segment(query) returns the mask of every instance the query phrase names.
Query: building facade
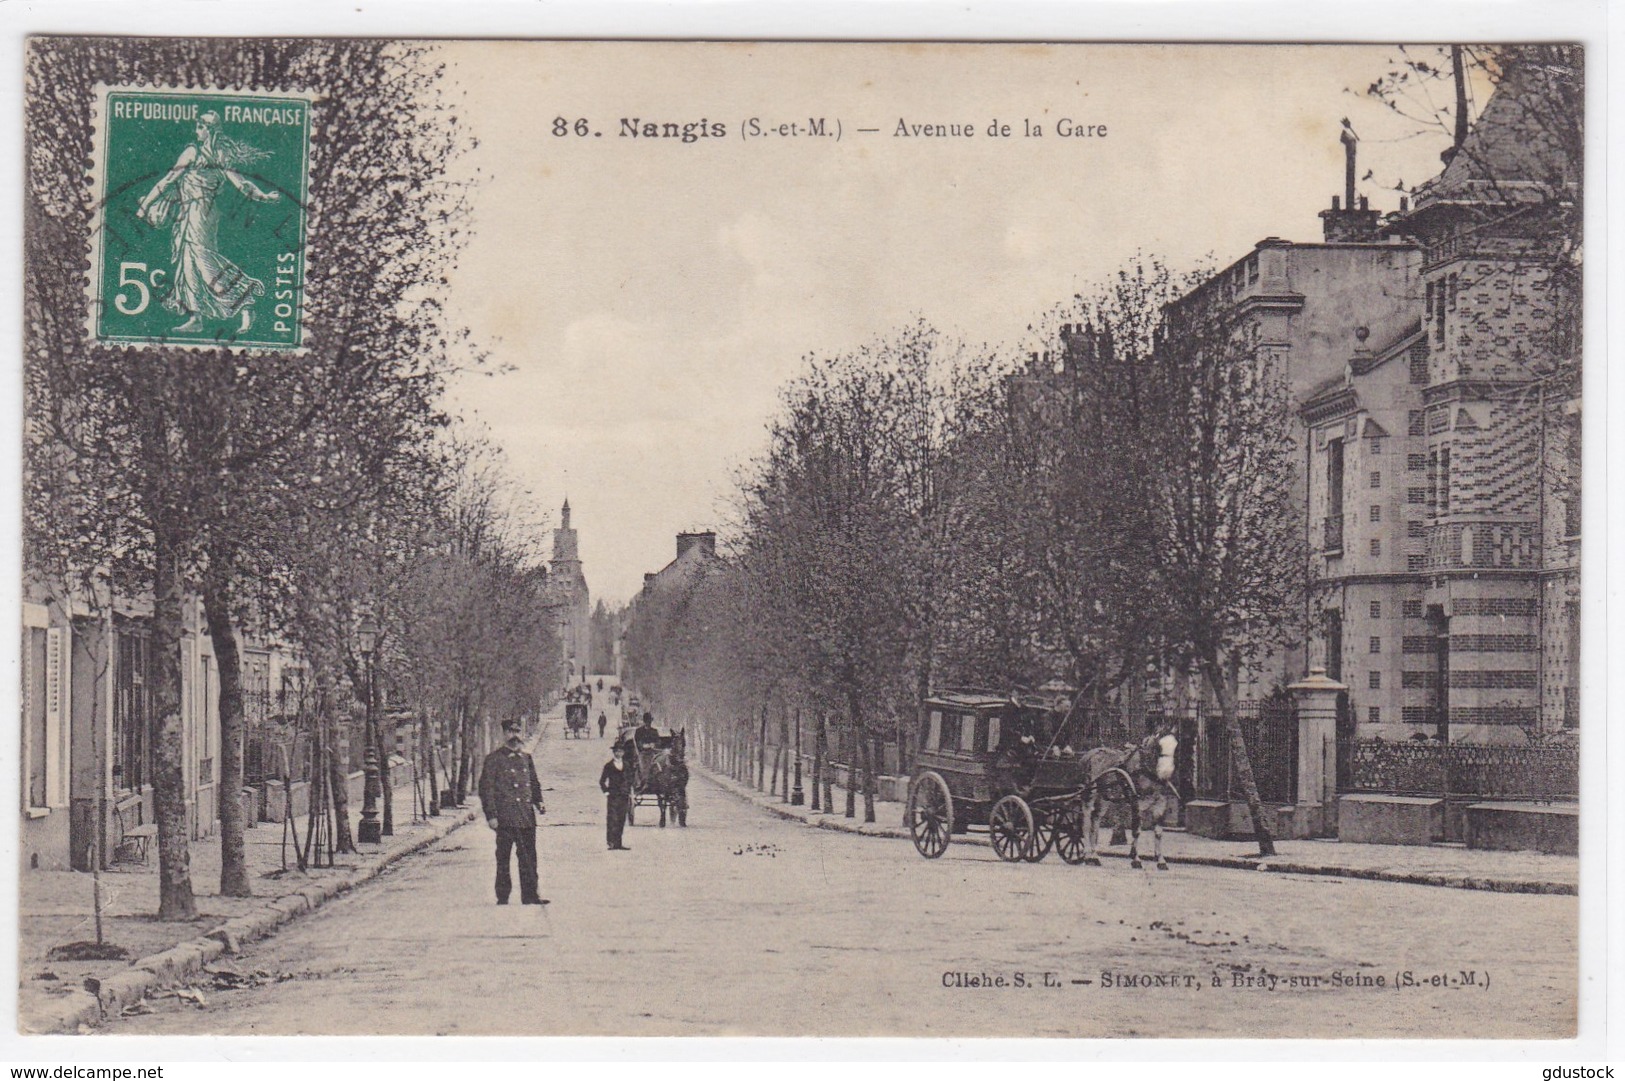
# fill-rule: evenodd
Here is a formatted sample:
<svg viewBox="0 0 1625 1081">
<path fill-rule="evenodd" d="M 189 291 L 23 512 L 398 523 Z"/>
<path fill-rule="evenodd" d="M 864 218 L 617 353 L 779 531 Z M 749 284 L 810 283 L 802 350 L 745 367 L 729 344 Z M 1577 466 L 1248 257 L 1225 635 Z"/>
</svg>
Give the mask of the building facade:
<svg viewBox="0 0 1625 1081">
<path fill-rule="evenodd" d="M 1385 217 L 1355 192 L 1355 138 L 1345 130 L 1345 191 L 1322 213 L 1323 239 L 1313 244 L 1269 238 L 1172 305 L 1172 315 L 1217 320 L 1266 354 L 1298 405 L 1301 494 L 1309 559 L 1305 641 L 1236 676 L 1238 697 L 1256 700 L 1299 679 L 1315 663 L 1348 688 L 1339 735 L 1491 743 L 1536 742 L 1577 726 L 1580 679 L 1580 419 L 1577 259 L 1565 249 L 1574 233 L 1576 170 L 1542 123 L 1550 95 L 1536 71 L 1507 76 L 1438 176 Z M 1087 349 L 1081 326 L 1063 331 L 1064 363 L 1078 363 Z M 1191 697 L 1176 678 L 1174 697 Z"/>
<path fill-rule="evenodd" d="M 120 598 L 96 604 L 33 581 L 25 584 L 22 617 L 22 790 L 20 858 L 22 868 L 89 870 L 98 849 L 106 865 L 128 831 L 154 822 L 153 759 L 157 719 L 153 694 L 156 662 L 150 639 L 151 605 Z M 186 820 L 193 841 L 212 836 L 217 830 L 220 777 L 219 683 L 212 644 L 203 627 L 200 601 L 185 603 L 181 658 L 181 719 Z"/>
<path fill-rule="evenodd" d="M 1344 373 L 1315 387 L 1302 404 L 1311 447 L 1312 604 L 1329 673 L 1349 686 L 1350 720 L 1359 735 L 1491 743 L 1535 741 L 1578 725 L 1580 616 L 1578 294 L 1564 287 L 1566 215 L 1573 213 L 1573 169 L 1543 136 L 1527 98 L 1545 90 L 1523 77 L 1507 77 L 1442 172 L 1384 227 L 1416 245 L 1421 260 L 1407 328 L 1397 338 L 1355 345 Z"/>
</svg>

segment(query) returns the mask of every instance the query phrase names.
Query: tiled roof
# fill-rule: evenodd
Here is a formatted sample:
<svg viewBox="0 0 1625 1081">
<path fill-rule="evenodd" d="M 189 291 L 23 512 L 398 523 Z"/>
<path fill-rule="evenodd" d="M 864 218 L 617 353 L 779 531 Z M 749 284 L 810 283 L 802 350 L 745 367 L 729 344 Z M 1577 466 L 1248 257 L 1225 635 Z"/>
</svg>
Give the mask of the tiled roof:
<svg viewBox="0 0 1625 1081">
<path fill-rule="evenodd" d="M 1579 163 L 1571 160 L 1563 132 L 1568 121 L 1563 114 L 1571 94 L 1566 74 L 1528 59 L 1507 66 L 1497 87 L 1463 144 L 1442 173 L 1418 192 L 1417 209 L 1436 203 L 1464 202 L 1541 201 L 1551 198 L 1554 191 L 1577 183 Z"/>
</svg>

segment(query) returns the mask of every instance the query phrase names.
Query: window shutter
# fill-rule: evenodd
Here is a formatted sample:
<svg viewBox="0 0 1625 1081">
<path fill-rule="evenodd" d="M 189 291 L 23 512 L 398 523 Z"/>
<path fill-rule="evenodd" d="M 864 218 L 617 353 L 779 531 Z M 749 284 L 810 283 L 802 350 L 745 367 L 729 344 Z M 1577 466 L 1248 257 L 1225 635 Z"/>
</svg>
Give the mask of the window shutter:
<svg viewBox="0 0 1625 1081">
<path fill-rule="evenodd" d="M 65 637 L 63 628 L 50 628 L 46 633 L 46 667 L 45 680 L 46 716 L 45 763 L 46 803 L 48 807 L 63 807 L 67 801 L 67 747 L 69 735 L 64 708 L 67 665 L 64 653 Z"/>
</svg>

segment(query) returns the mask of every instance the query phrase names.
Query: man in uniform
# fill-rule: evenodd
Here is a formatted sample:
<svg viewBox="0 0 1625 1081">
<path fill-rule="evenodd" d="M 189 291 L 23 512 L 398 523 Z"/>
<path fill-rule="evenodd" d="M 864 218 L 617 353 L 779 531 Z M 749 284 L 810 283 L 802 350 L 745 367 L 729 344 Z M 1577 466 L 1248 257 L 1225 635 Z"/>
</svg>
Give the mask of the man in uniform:
<svg viewBox="0 0 1625 1081">
<path fill-rule="evenodd" d="M 488 825 L 496 834 L 496 898 L 499 905 L 508 905 L 512 884 L 510 873 L 510 853 L 517 850 L 517 856 L 522 904 L 546 905 L 548 901 L 539 897 L 536 843 L 537 816 L 545 813 L 542 791 L 531 756 L 521 749 L 521 723 L 514 718 L 502 722 L 506 743 L 488 754 L 483 763 L 478 786 L 479 797 Z"/>
<path fill-rule="evenodd" d="M 607 796 L 606 819 L 606 838 L 608 851 L 626 851 L 630 849 L 621 842 L 631 796 L 632 775 L 631 770 L 625 759 L 627 744 L 619 739 L 611 746 L 612 757 L 603 767 L 600 778 L 600 788 Z"/>
</svg>

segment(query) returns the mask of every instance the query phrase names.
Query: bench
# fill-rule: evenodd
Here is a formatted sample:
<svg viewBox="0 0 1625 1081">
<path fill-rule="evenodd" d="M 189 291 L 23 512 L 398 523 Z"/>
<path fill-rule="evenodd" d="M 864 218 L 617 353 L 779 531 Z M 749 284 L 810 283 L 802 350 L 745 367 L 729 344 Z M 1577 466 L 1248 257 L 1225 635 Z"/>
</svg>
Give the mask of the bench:
<svg viewBox="0 0 1625 1081">
<path fill-rule="evenodd" d="M 157 834 L 156 824 L 140 824 L 141 804 L 138 802 L 114 809 L 120 828 L 120 838 L 113 852 L 113 862 L 137 862 L 147 864 L 150 842 Z M 126 817 L 132 814 L 137 818 L 136 824 L 130 825 Z"/>
</svg>

